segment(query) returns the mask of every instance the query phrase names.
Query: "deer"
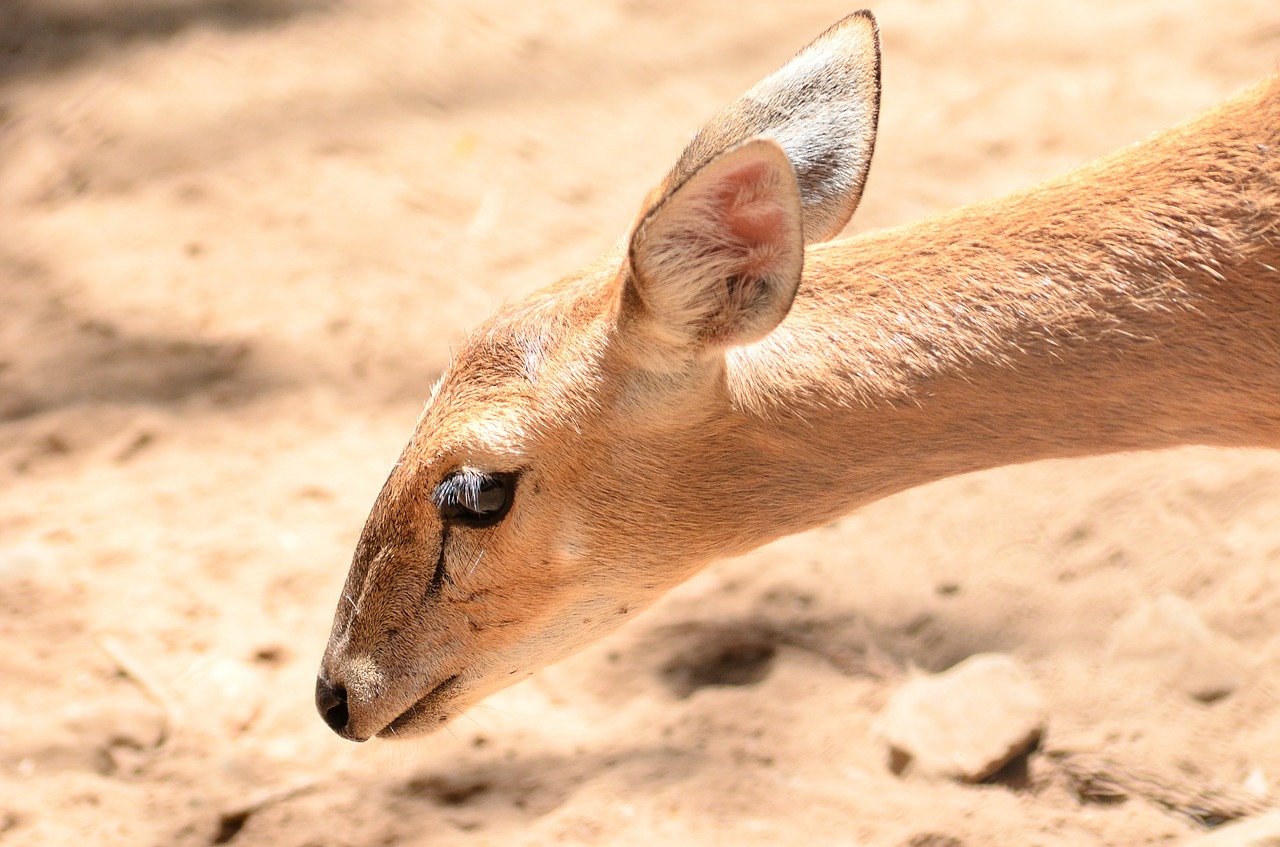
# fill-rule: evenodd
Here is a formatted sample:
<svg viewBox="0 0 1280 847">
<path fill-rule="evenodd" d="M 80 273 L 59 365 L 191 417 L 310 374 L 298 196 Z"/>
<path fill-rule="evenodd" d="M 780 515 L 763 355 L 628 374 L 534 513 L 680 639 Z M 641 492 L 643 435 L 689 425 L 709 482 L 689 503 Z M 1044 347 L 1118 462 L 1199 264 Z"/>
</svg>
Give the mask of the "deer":
<svg viewBox="0 0 1280 847">
<path fill-rule="evenodd" d="M 876 139 L 881 74 L 878 24 L 865 10 L 838 22 L 702 128 L 641 206 L 626 238 L 594 264 L 497 311 L 457 348 L 376 500 L 358 541 L 317 678 L 315 706 L 332 731 L 351 741 L 419 735 L 438 729 L 475 702 L 604 636 L 709 563 L 829 522 L 874 500 L 938 479 L 1014 463 L 1190 445 L 1280 447 L 1280 74 L 1189 121 L 1048 182 L 907 225 L 836 240 L 860 201 Z"/>
</svg>

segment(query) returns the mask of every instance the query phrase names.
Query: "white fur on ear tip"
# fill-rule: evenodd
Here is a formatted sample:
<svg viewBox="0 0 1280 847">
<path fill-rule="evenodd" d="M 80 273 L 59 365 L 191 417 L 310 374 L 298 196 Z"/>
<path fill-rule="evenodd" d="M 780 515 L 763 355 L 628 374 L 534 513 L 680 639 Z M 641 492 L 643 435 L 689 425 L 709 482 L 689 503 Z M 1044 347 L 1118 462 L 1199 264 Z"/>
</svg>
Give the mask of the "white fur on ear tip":
<svg viewBox="0 0 1280 847">
<path fill-rule="evenodd" d="M 661 335 L 681 345 L 704 350 L 749 343 L 762 337 L 781 321 L 791 304 L 803 265 L 803 229 L 800 193 L 792 167 L 783 149 L 773 140 L 757 138 L 745 142 L 712 159 L 663 197 L 639 223 L 631 241 L 632 282 Z"/>
</svg>

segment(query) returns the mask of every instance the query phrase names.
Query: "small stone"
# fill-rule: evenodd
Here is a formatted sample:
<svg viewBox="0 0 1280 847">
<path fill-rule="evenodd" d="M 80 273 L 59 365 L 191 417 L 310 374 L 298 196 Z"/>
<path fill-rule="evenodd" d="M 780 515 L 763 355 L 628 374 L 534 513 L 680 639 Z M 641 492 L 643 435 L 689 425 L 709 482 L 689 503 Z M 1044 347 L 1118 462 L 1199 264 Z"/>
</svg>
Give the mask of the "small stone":
<svg viewBox="0 0 1280 847">
<path fill-rule="evenodd" d="M 897 774 L 906 771 L 974 783 L 987 779 L 1019 756 L 1035 748 L 1045 732 L 1047 720 L 1045 702 L 1027 674 L 1013 658 L 999 654 L 978 654 L 937 675 L 913 677 L 894 694 L 880 717 L 878 732 L 889 748 L 892 768 Z"/>
<path fill-rule="evenodd" d="M 224 657 L 206 657 L 185 674 L 190 680 L 182 698 L 184 711 L 189 720 L 220 732 L 237 735 L 247 730 L 260 714 L 264 706 L 266 689 L 261 675 L 247 663 Z"/>
<path fill-rule="evenodd" d="M 1241 820 L 1217 828 L 1210 833 L 1192 839 L 1184 843 L 1184 847 L 1280 847 L 1280 811 L 1272 811 L 1256 817 Z"/>
<path fill-rule="evenodd" d="M 1253 768 L 1243 781 L 1242 786 L 1245 791 L 1261 800 L 1265 800 L 1270 795 L 1270 787 L 1265 772 L 1260 768 Z"/>
<path fill-rule="evenodd" d="M 1154 670 L 1161 683 L 1204 703 L 1211 703 L 1230 695 L 1239 687 L 1246 672 L 1239 647 L 1223 635 L 1213 632 L 1204 622 L 1193 605 L 1183 598 L 1170 594 L 1163 595 L 1144 603 L 1118 622 L 1111 635 L 1109 653 L 1113 660 L 1142 663 Z"/>
<path fill-rule="evenodd" d="M 60 562 L 57 553 L 49 546 L 41 542 L 29 541 L 0 547 L 0 585 L 23 580 L 34 582 L 41 582 L 58 571 Z"/>
</svg>

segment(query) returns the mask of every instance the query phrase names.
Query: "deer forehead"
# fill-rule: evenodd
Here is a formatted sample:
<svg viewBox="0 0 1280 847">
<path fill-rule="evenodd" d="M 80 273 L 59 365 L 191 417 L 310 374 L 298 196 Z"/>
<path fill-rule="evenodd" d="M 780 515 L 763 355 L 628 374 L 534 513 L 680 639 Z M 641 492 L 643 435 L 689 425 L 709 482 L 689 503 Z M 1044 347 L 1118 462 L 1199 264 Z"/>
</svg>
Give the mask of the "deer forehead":
<svg viewBox="0 0 1280 847">
<path fill-rule="evenodd" d="M 598 407 L 600 389 L 605 382 L 602 339 L 583 325 L 572 338 L 565 338 L 565 326 L 548 326 L 542 333 L 525 326 L 519 336 L 491 337 L 469 343 L 459 354 L 436 387 L 420 419 L 419 430 L 441 449 L 474 450 L 498 455 L 527 452 L 539 434 L 575 428 Z"/>
<path fill-rule="evenodd" d="M 451 458 L 463 462 L 485 459 L 502 459 L 523 453 L 528 446 L 529 420 L 536 403 L 533 395 L 542 356 L 535 344 L 502 336 L 496 340 L 491 335 L 477 339 L 469 339 L 449 367 L 436 383 L 416 425 L 413 447 L 427 461 L 441 461 Z"/>
<path fill-rule="evenodd" d="M 421 459 L 431 463 L 449 463 L 482 467 L 517 461 L 527 453 L 529 446 L 529 428 L 521 404 L 511 401 L 478 404 L 465 402 L 441 402 L 441 397 L 428 408 L 420 420 L 413 447 Z"/>
</svg>

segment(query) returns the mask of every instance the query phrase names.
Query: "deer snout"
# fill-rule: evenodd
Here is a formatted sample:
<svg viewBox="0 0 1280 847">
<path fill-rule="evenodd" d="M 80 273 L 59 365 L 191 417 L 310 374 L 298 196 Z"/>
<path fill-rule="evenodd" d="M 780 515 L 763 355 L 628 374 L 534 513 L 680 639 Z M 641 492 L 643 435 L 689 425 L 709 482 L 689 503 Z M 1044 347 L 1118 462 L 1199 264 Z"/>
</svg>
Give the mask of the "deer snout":
<svg viewBox="0 0 1280 847">
<path fill-rule="evenodd" d="M 317 674 L 315 690 L 315 702 L 318 713 L 327 725 L 337 734 L 346 739 L 359 742 L 365 741 L 382 728 L 383 712 L 386 706 L 394 707 L 394 698 L 388 701 L 385 674 L 376 662 L 368 655 L 348 656 L 342 649 L 331 650 L 322 662 Z"/>
</svg>

